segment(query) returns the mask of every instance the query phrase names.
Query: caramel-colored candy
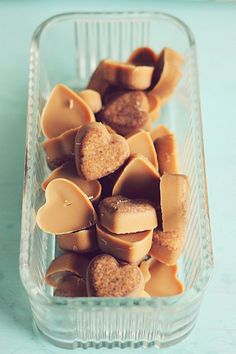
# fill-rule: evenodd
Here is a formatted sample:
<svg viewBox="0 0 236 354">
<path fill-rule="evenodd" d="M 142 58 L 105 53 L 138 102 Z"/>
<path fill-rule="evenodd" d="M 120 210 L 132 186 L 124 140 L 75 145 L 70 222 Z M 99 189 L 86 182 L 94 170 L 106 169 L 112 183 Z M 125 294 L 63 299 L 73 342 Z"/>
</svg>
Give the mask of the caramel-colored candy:
<svg viewBox="0 0 236 354">
<path fill-rule="evenodd" d="M 54 287 L 58 287 L 63 280 L 69 276 L 74 275 L 80 278 L 85 279 L 86 277 L 86 273 L 89 263 L 91 259 L 83 255 L 79 255 L 75 253 L 70 252 L 57 257 L 50 264 L 47 270 L 45 277 L 45 282 L 50 285 Z"/>
<path fill-rule="evenodd" d="M 168 266 L 159 262 L 152 258 L 146 261 L 148 269 L 150 273 L 150 279 L 146 282 L 145 287 L 145 291 L 152 297 L 171 296 L 183 293 L 184 287 L 177 275 L 178 267 L 177 265 Z"/>
<path fill-rule="evenodd" d="M 153 230 L 149 230 L 135 233 L 120 234 L 120 235 L 112 233 L 100 225 L 97 224 L 97 235 L 99 248 L 105 253 L 112 254 L 115 258 L 134 264 L 139 264 L 142 260 L 148 253 L 150 249 L 152 244 L 152 240 Z"/>
<path fill-rule="evenodd" d="M 167 173 L 179 173 L 179 166 L 176 140 L 174 134 L 169 134 L 156 139 L 154 142 L 154 145 L 156 150 L 159 167 L 160 174 L 162 175 L 166 172 Z"/>
<path fill-rule="evenodd" d="M 153 141 L 153 142 L 157 139 L 164 136 L 172 134 L 171 133 L 171 131 L 164 125 L 158 125 L 157 127 L 150 132 L 151 137 Z"/>
<path fill-rule="evenodd" d="M 80 91 L 78 94 L 87 104 L 91 109 L 93 113 L 96 113 L 100 111 L 102 107 L 101 95 L 97 91 L 89 89 L 85 89 L 87 90 Z"/>
<path fill-rule="evenodd" d="M 91 181 L 105 176 L 117 170 L 129 157 L 129 147 L 127 142 L 123 137 L 116 134 L 110 134 L 102 123 L 95 123 L 91 123 L 84 126 L 79 130 L 75 140 L 75 156 L 77 171 L 80 176 Z"/>
<path fill-rule="evenodd" d="M 43 147 L 45 151 L 48 166 L 52 169 L 54 169 L 58 167 L 69 160 L 73 160 L 74 159 L 75 151 L 74 144 L 76 135 L 79 129 L 80 128 L 74 128 L 76 129 L 71 129 L 57 137 L 49 139 L 48 139 L 43 143 Z"/>
<path fill-rule="evenodd" d="M 51 138 L 56 137 L 69 130 L 80 126 L 86 123 L 90 122 L 95 121 L 94 115 L 89 106 L 74 92 L 67 87 L 61 84 L 54 87 L 48 100 L 43 110 L 42 114 L 41 123 L 43 132 L 46 137 Z"/>
<path fill-rule="evenodd" d="M 112 191 L 112 195 L 123 195 L 129 198 L 135 199 L 137 198 L 146 199 L 152 202 L 156 208 L 160 203 L 160 192 L 159 190 L 160 178 L 159 174 L 155 168 L 148 159 L 140 155 L 133 155 L 130 159 L 128 163 L 124 168 L 117 180 L 114 186 Z"/>
<path fill-rule="evenodd" d="M 144 291 L 140 293 L 138 297 L 150 298 L 151 296 L 145 291 Z"/>
<path fill-rule="evenodd" d="M 144 289 L 144 281 L 142 273 L 138 266 L 134 265 L 126 264 L 122 264 L 118 263 L 116 259 L 110 255 L 102 254 L 94 258 L 90 263 L 87 272 L 87 286 L 88 296 L 107 297 L 131 297 L 140 296 Z"/>
<path fill-rule="evenodd" d="M 153 165 L 155 167 L 158 169 L 158 164 L 157 157 L 153 142 L 151 138 L 149 133 L 144 130 L 140 130 L 136 132 L 129 134 L 126 138 L 130 148 L 130 153 L 131 155 L 138 154 L 142 155 L 148 159 Z"/>
<path fill-rule="evenodd" d="M 182 250 L 183 244 L 184 236 L 182 232 L 165 232 L 158 230 L 154 230 L 153 237 L 152 246 L 149 252 L 150 255 L 159 261 L 167 265 L 175 265 L 177 262 Z"/>
<path fill-rule="evenodd" d="M 158 57 L 157 53 L 152 50 L 151 48 L 147 47 L 141 47 L 134 50 L 129 57 L 127 62 L 134 65 L 138 66 L 142 65 L 145 66 L 149 66 L 154 67 L 156 63 Z"/>
<path fill-rule="evenodd" d="M 147 93 L 147 95 L 149 103 L 149 112 L 148 112 L 151 119 L 154 123 L 160 116 L 160 111 L 162 102 L 160 98 L 155 94 L 151 92 Z"/>
<path fill-rule="evenodd" d="M 96 214 L 94 209 L 86 194 L 82 192 L 80 188 L 70 181 L 65 179 L 53 179 L 48 185 L 45 192 L 46 202 L 37 212 L 36 221 L 38 225 L 43 231 L 54 234 L 72 233 L 72 232 L 90 227 L 96 223 Z"/>
<path fill-rule="evenodd" d="M 104 78 L 103 75 L 103 62 L 105 61 L 101 61 L 93 73 L 87 86 L 87 89 L 93 90 L 99 92 L 102 97 L 103 95 L 110 85 Z"/>
<path fill-rule="evenodd" d="M 58 246 L 63 250 L 76 252 L 79 253 L 85 253 L 92 252 L 98 249 L 97 240 L 96 229 L 94 225 L 93 227 L 75 232 L 73 233 L 63 235 L 58 235 L 57 238 L 58 242 Z"/>
<path fill-rule="evenodd" d="M 183 58 L 180 54 L 169 48 L 164 48 L 160 54 L 156 63 L 155 68 L 152 79 L 151 91 L 158 95 L 162 99 L 164 99 L 172 94 L 179 81 L 181 77 L 181 67 L 183 63 Z"/>
<path fill-rule="evenodd" d="M 52 172 L 51 173 L 43 183 L 41 188 L 45 191 L 46 188 L 49 183 L 53 180 L 57 178 L 62 178 L 67 179 L 74 183 L 75 184 L 88 196 L 89 200 L 95 203 L 99 200 L 101 193 L 101 184 L 96 180 L 92 181 L 88 181 L 79 177 L 77 173 L 77 172 L 74 161 L 69 161 L 56 169 Z"/>
<path fill-rule="evenodd" d="M 138 66 L 126 63 L 122 63 L 117 61 L 109 60 L 108 59 L 103 61 L 103 75 L 104 79 L 110 83 L 118 86 L 120 85 L 125 88 L 137 90 L 144 90 L 150 87 L 152 79 L 152 75 L 155 67 L 147 66 Z"/>
<path fill-rule="evenodd" d="M 145 283 L 151 279 L 151 275 L 149 271 L 150 264 L 150 260 L 148 263 L 148 260 L 145 260 L 141 262 L 139 266 L 139 267 L 142 272 L 145 282 Z"/>
<path fill-rule="evenodd" d="M 125 234 L 139 232 L 147 230 L 151 230 L 155 228 L 157 224 L 157 218 L 155 208 L 148 201 L 141 199 L 131 199 L 118 195 L 116 196 L 108 197 L 102 200 L 99 205 L 99 218 L 101 225 L 111 232 L 117 234 Z"/>
<path fill-rule="evenodd" d="M 68 276 L 60 282 L 54 291 L 54 296 L 67 297 L 87 297 L 86 281 L 85 280 L 73 275 L 69 276 Z"/>
<path fill-rule="evenodd" d="M 185 228 L 187 221 L 188 210 L 189 190 L 189 185 L 187 176 L 183 175 L 171 174 L 165 174 L 161 178 L 160 187 L 161 201 L 162 219 L 162 223 L 163 231 L 166 232 L 184 233 Z"/>
</svg>

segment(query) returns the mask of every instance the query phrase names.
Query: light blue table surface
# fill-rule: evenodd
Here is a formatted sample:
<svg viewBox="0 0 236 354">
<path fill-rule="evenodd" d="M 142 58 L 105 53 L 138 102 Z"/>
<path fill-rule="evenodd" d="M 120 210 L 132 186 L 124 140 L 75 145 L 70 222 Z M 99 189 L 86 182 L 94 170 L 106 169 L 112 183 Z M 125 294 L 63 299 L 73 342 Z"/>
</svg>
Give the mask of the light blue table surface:
<svg viewBox="0 0 236 354">
<path fill-rule="evenodd" d="M 145 0 L 125 1 L 65 1 L 0 1 L 0 354 L 57 353 L 68 353 L 49 344 L 36 335 L 32 328 L 32 319 L 27 297 L 19 278 L 18 264 L 19 250 L 24 149 L 27 102 L 28 68 L 28 60 L 31 35 L 35 27 L 46 18 L 55 14 L 67 11 L 124 10 L 162 10 L 178 16 L 191 27 L 195 35 L 197 43 L 200 78 L 201 100 L 210 211 L 215 260 L 215 273 L 204 299 L 197 326 L 187 339 L 174 347 L 160 351 L 164 353 L 187 354 L 236 354 L 236 186 L 236 28 L 236 3 L 203 2 L 197 1 L 176 2 L 166 1 L 161 2 Z M 124 350 L 130 353 L 140 353 L 144 350 Z M 147 352 L 154 353 L 157 349 L 148 349 Z M 122 353 L 117 348 L 113 353 Z M 95 350 L 87 350 L 88 353 L 95 353 Z"/>
</svg>

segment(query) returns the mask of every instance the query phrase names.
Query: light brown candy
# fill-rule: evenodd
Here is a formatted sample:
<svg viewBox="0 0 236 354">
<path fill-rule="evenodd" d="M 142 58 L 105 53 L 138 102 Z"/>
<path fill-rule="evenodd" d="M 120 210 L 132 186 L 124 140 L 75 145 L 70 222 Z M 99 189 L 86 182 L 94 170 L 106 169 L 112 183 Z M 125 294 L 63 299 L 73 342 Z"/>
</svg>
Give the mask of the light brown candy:
<svg viewBox="0 0 236 354">
<path fill-rule="evenodd" d="M 127 264 L 122 264 L 118 263 L 116 259 L 111 256 L 106 254 L 102 254 L 94 258 L 90 263 L 87 272 L 87 286 L 88 296 L 107 297 L 132 297 L 139 296 L 143 292 L 144 288 L 144 281 L 142 273 L 138 266 Z"/>
<path fill-rule="evenodd" d="M 183 244 L 184 236 L 182 232 L 165 232 L 158 230 L 154 230 L 153 235 L 152 247 L 151 248 L 149 252 L 150 255 L 159 261 L 167 265 L 175 265 L 177 262 L 182 250 Z"/>
<path fill-rule="evenodd" d="M 178 174 L 165 174 L 161 178 L 160 187 L 161 201 L 162 219 L 162 223 L 163 231 L 166 232 L 184 233 L 187 220 L 188 212 L 189 190 L 189 185 L 187 176 Z"/>
<path fill-rule="evenodd" d="M 85 280 L 73 275 L 69 276 L 68 276 L 60 282 L 54 291 L 54 296 L 67 297 L 87 297 L 86 281 Z"/>
<path fill-rule="evenodd" d="M 151 119 L 154 123 L 160 116 L 160 111 L 162 102 L 160 98 L 155 94 L 151 92 L 147 93 L 147 96 L 149 104 L 149 112 L 148 112 Z"/>
<path fill-rule="evenodd" d="M 154 141 L 154 145 L 156 150 L 157 157 L 159 165 L 159 170 L 161 175 L 162 175 L 166 172 L 167 173 L 178 173 L 180 172 L 179 165 L 176 140 L 174 134 L 170 134 L 158 138 Z"/>
<path fill-rule="evenodd" d="M 158 171 L 158 166 L 157 155 L 155 150 L 154 145 L 149 133 L 144 130 L 140 130 L 136 132 L 129 134 L 126 138 L 129 145 L 131 155 L 138 154 L 142 155 L 148 159 Z"/>
<path fill-rule="evenodd" d="M 65 179 L 55 179 L 50 182 L 47 187 L 45 193 L 46 203 L 37 211 L 36 221 L 38 225 L 43 231 L 54 234 L 72 233 L 72 232 L 90 227 L 96 223 L 96 214 L 94 209 L 86 194 L 82 192 L 80 188 L 70 181 Z"/>
<path fill-rule="evenodd" d="M 145 291 L 144 291 L 140 293 L 138 297 L 150 298 L 151 296 Z"/>
<path fill-rule="evenodd" d="M 74 183 L 75 184 L 88 196 L 89 200 L 95 203 L 99 200 L 101 193 L 101 184 L 96 180 L 92 181 L 88 181 L 79 177 L 77 173 L 77 172 L 74 161 L 69 161 L 56 169 L 52 172 L 51 173 L 42 184 L 42 188 L 45 192 L 46 186 L 53 180 L 57 178 L 62 178 L 67 179 Z"/>
<path fill-rule="evenodd" d="M 80 176 L 90 181 L 98 179 L 111 173 L 118 169 L 129 157 L 129 147 L 127 141 L 122 137 L 116 134 L 110 134 L 102 123 L 92 123 L 82 127 L 78 132 L 75 141 L 75 156 L 77 171 Z"/>
<path fill-rule="evenodd" d="M 71 251 L 79 253 L 85 253 L 92 252 L 98 249 L 96 229 L 94 225 L 93 227 L 75 232 L 70 234 L 61 235 L 57 235 L 58 245 L 62 250 Z"/>
<path fill-rule="evenodd" d="M 164 136 L 172 134 L 171 133 L 171 131 L 164 125 L 158 125 L 157 127 L 150 132 L 151 137 L 153 141 L 153 142 L 157 139 Z"/>
<path fill-rule="evenodd" d="M 149 259 L 145 260 L 144 260 L 140 263 L 139 267 L 143 274 L 143 275 L 145 282 L 145 283 L 151 279 L 151 275 L 149 271 L 150 263 Z"/>
<path fill-rule="evenodd" d="M 102 200 L 98 206 L 99 212 L 99 218 L 101 225 L 111 232 L 117 234 L 125 234 L 139 232 L 147 230 L 153 230 L 157 225 L 157 218 L 155 208 L 148 201 L 141 199 L 131 199 L 118 195 L 116 196 L 108 197 Z"/>
<path fill-rule="evenodd" d="M 102 107 L 101 95 L 97 91 L 89 89 L 88 89 L 78 92 L 78 95 L 85 101 L 92 111 L 94 113 L 96 113 L 100 111 Z"/>
<path fill-rule="evenodd" d="M 110 85 L 104 78 L 103 75 L 103 62 L 105 61 L 101 61 L 93 73 L 87 86 L 87 89 L 90 89 L 99 92 L 102 97 L 103 95 Z"/>
<path fill-rule="evenodd" d="M 75 129 L 71 129 L 57 137 L 49 139 L 48 139 L 43 143 L 43 147 L 45 151 L 46 155 L 47 163 L 49 167 L 49 168 L 54 169 L 58 167 L 69 160 L 73 160 L 74 159 L 75 151 L 74 144 L 76 135 L 79 129 L 80 128 L 73 128 Z"/>
<path fill-rule="evenodd" d="M 131 64 L 139 66 L 140 65 L 149 66 L 154 67 L 156 63 L 158 57 L 157 53 L 152 50 L 151 48 L 147 47 L 141 47 L 136 49 L 135 49 L 130 55 L 127 62 Z"/>
<path fill-rule="evenodd" d="M 159 262 L 152 258 L 146 261 L 148 270 L 150 273 L 150 279 L 146 282 L 145 287 L 145 291 L 152 297 L 171 296 L 183 293 L 184 287 L 177 275 L 178 267 L 177 265 L 168 266 Z"/>
<path fill-rule="evenodd" d="M 69 130 L 80 126 L 86 123 L 90 122 L 95 121 L 94 115 L 89 106 L 73 91 L 64 85 L 60 84 L 54 87 L 46 104 L 43 110 L 42 115 L 41 122 L 43 134 L 47 137 L 50 138 L 56 137 Z"/>
<path fill-rule="evenodd" d="M 110 83 L 118 86 L 120 85 L 125 88 L 137 90 L 144 90 L 150 87 L 152 79 L 152 75 L 155 67 L 147 66 L 137 66 L 132 64 L 124 63 L 108 59 L 103 61 L 103 75 L 104 79 Z"/>
<path fill-rule="evenodd" d="M 63 280 L 69 276 L 74 275 L 80 278 L 85 279 L 86 277 L 86 273 L 89 263 L 91 259 L 83 255 L 79 255 L 75 253 L 70 252 L 57 257 L 50 264 L 47 270 L 45 277 L 45 282 L 50 285 L 54 287 L 58 287 Z"/>
<path fill-rule="evenodd" d="M 183 58 L 180 54 L 169 48 L 164 48 L 160 54 L 156 63 L 155 68 L 152 79 L 151 92 L 157 94 L 161 99 L 165 99 L 170 97 L 178 83 L 181 77 L 181 67 L 183 63 Z"/>
<path fill-rule="evenodd" d="M 134 233 L 120 234 L 122 235 L 115 234 L 102 227 L 101 225 L 97 224 L 97 230 L 98 244 L 100 249 L 105 253 L 112 254 L 115 258 L 134 264 L 139 264 L 142 260 L 148 253 L 150 249 L 152 244 L 152 240 L 153 230 L 149 230 L 141 232 Z"/>
<path fill-rule="evenodd" d="M 129 198 L 135 199 L 138 198 L 146 199 L 152 202 L 156 208 L 160 203 L 160 189 L 159 191 L 160 178 L 159 174 L 155 168 L 148 159 L 140 155 L 133 155 L 127 164 L 124 168 L 117 180 L 114 186 L 112 191 L 112 195 L 123 195 Z"/>
<path fill-rule="evenodd" d="M 145 94 L 141 91 L 136 91 L 130 92 L 123 93 L 110 100 L 105 106 L 103 110 L 100 112 L 99 117 L 102 122 L 108 125 L 118 133 L 124 136 L 137 130 L 142 128 L 149 130 L 150 126 L 151 120 L 148 114 L 149 106 L 147 98 Z"/>
</svg>

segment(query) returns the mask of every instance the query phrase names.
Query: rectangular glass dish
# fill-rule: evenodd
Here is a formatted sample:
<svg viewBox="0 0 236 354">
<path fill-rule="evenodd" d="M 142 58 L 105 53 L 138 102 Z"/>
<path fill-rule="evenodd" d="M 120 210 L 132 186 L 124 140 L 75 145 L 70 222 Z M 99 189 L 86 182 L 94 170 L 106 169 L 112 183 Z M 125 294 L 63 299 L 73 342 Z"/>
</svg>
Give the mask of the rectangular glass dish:
<svg viewBox="0 0 236 354">
<path fill-rule="evenodd" d="M 210 232 L 204 162 L 197 68 L 194 37 L 188 27 L 178 19 L 163 13 L 70 13 L 56 16 L 46 21 L 37 28 L 33 36 L 30 57 L 28 111 L 24 192 L 23 199 L 20 262 L 20 271 L 22 282 L 27 291 L 35 323 L 40 332 L 50 341 L 56 345 L 67 348 L 109 347 L 163 347 L 173 345 L 187 336 L 194 326 L 198 315 L 203 294 L 212 272 L 213 264 L 212 248 Z M 190 178 L 190 208 L 184 248 L 179 263 L 179 275 L 185 286 L 185 292 L 179 296 L 148 298 L 62 298 L 53 296 L 52 288 L 45 284 L 44 277 L 47 267 L 55 256 L 55 237 L 40 230 L 36 224 L 36 212 L 44 201 L 44 194 L 40 185 L 49 172 L 42 146 L 43 137 L 40 124 L 41 113 L 50 92 L 56 83 L 63 83 L 76 90 L 83 89 L 86 85 L 91 74 L 101 59 L 108 58 L 125 61 L 133 49 L 143 46 L 149 46 L 158 52 L 164 47 L 170 47 L 183 54 L 185 61 L 181 80 L 173 96 L 163 109 L 158 123 L 167 125 L 176 135 L 182 172 Z"/>
</svg>

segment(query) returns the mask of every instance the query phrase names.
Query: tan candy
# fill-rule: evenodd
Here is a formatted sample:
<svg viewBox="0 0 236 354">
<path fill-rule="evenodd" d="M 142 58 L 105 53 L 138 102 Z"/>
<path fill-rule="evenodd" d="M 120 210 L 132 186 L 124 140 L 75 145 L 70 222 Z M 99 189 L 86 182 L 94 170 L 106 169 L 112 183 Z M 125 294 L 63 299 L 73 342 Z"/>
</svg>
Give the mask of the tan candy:
<svg viewBox="0 0 236 354">
<path fill-rule="evenodd" d="M 69 160 L 73 160 L 75 155 L 74 151 L 74 147 L 75 137 L 79 128 L 75 128 L 70 130 L 69 130 L 59 136 L 54 138 L 48 139 L 43 143 L 43 147 L 45 151 L 46 155 L 47 163 L 49 167 L 49 168 L 53 169 L 58 167 Z"/>
<path fill-rule="evenodd" d="M 157 127 L 150 132 L 151 137 L 153 141 L 153 142 L 157 139 L 164 136 L 172 134 L 171 133 L 171 131 L 164 125 L 158 125 Z"/>
<path fill-rule="evenodd" d="M 150 163 L 148 159 L 140 155 L 135 155 L 130 158 L 130 160 L 121 173 L 116 182 L 114 186 L 112 191 L 112 195 L 123 195 L 129 198 L 135 199 L 138 198 L 146 199 L 152 202 L 155 207 L 160 204 L 160 193 L 159 188 L 160 178 L 159 174 L 152 164 Z"/>
<path fill-rule="evenodd" d="M 45 136 L 49 138 L 56 137 L 60 135 L 70 129 L 78 127 L 86 123 L 91 122 L 96 120 L 93 113 L 87 104 L 74 92 L 67 87 L 61 84 L 54 87 L 48 100 L 43 110 L 41 120 L 42 130 Z"/>
<path fill-rule="evenodd" d="M 151 138 L 149 133 L 143 130 L 142 130 L 137 131 L 137 132 L 129 134 L 126 138 L 130 148 L 130 153 L 131 155 L 138 154 L 142 155 L 148 159 L 153 165 L 155 167 L 158 169 L 158 164 L 157 157 L 153 142 Z"/>
<path fill-rule="evenodd" d="M 148 114 L 149 106 L 147 98 L 145 94 L 141 91 L 135 91 L 133 92 L 129 92 L 123 93 L 110 100 L 105 106 L 103 110 L 100 112 L 99 116 L 102 122 L 108 125 L 118 133 L 124 136 L 135 131 L 142 128 L 149 130 L 151 120 Z"/>
<path fill-rule="evenodd" d="M 89 89 L 88 89 L 78 92 L 78 95 L 85 101 L 92 111 L 94 113 L 96 113 L 101 110 L 102 106 L 101 95 L 97 91 Z"/>
<path fill-rule="evenodd" d="M 86 281 L 85 280 L 73 275 L 69 276 L 68 276 L 60 282 L 54 291 L 54 296 L 67 297 L 87 297 Z"/>
<path fill-rule="evenodd" d="M 184 233 L 185 227 L 187 222 L 189 191 L 188 177 L 184 175 L 170 174 L 165 174 L 161 177 L 160 188 L 161 199 L 162 219 L 162 223 L 163 231 L 166 232 Z"/>
<path fill-rule="evenodd" d="M 149 104 L 149 112 L 148 112 L 151 119 L 154 123 L 160 116 L 160 111 L 162 102 L 160 98 L 155 94 L 151 92 L 147 93 L 147 96 Z"/>
<path fill-rule="evenodd" d="M 117 234 L 125 234 L 139 232 L 147 230 L 151 230 L 155 228 L 157 224 L 157 218 L 155 208 L 148 201 L 141 199 L 131 199 L 118 195 L 116 196 L 108 197 L 102 200 L 99 205 L 99 218 L 101 225 L 111 232 Z"/>
<path fill-rule="evenodd" d="M 87 286 L 88 296 L 109 297 L 132 297 L 138 296 L 143 292 L 144 288 L 144 281 L 142 273 L 138 266 L 127 264 L 125 265 L 119 264 L 115 258 L 111 256 L 106 254 L 102 254 L 94 258 L 89 265 L 87 272 Z"/>
<path fill-rule="evenodd" d="M 173 92 L 181 77 L 181 67 L 183 63 L 183 58 L 180 54 L 169 48 L 164 48 L 160 54 L 156 63 L 155 68 L 152 79 L 151 92 L 155 93 L 162 99 L 169 97 Z"/>
<path fill-rule="evenodd" d="M 169 134 L 156 139 L 154 142 L 154 145 L 156 150 L 159 167 L 160 174 L 162 175 L 166 172 L 167 173 L 179 173 L 179 166 L 176 140 L 174 134 Z"/>
<path fill-rule="evenodd" d="M 151 297 L 162 296 L 171 296 L 183 293 L 184 287 L 177 275 L 178 267 L 177 265 L 168 266 L 159 262 L 152 258 L 146 261 L 146 266 L 150 274 L 150 279 L 146 282 L 145 286 L 145 290 Z"/>
<path fill-rule="evenodd" d="M 153 237 L 152 246 L 149 252 L 150 255 L 159 261 L 167 265 L 175 265 L 177 262 L 182 250 L 183 244 L 183 233 L 179 232 L 165 232 L 157 230 L 154 230 Z"/>
<path fill-rule="evenodd" d="M 94 209 L 86 194 L 84 194 L 80 188 L 70 181 L 65 179 L 54 179 L 47 186 L 45 193 L 46 203 L 37 211 L 36 221 L 38 225 L 43 231 L 55 234 L 73 233 L 72 232 L 90 227 L 96 223 L 96 214 Z"/>
<path fill-rule="evenodd" d="M 137 66 L 132 64 L 124 63 L 106 59 L 103 63 L 103 76 L 105 80 L 112 84 L 126 88 L 130 89 L 139 90 L 144 90 L 150 87 L 152 79 L 152 75 L 155 67 L 147 66 Z"/>
<path fill-rule="evenodd" d="M 97 230 L 98 244 L 100 249 L 105 253 L 111 254 L 118 259 L 128 262 L 128 263 L 139 264 L 142 260 L 148 253 L 150 249 L 152 244 L 152 240 L 153 230 L 144 231 L 142 232 L 122 234 L 120 235 L 112 233 L 107 230 L 100 225 L 97 224 Z"/>
<path fill-rule="evenodd" d="M 101 96 L 103 95 L 110 85 L 104 78 L 103 75 L 103 62 L 105 61 L 101 61 L 93 73 L 87 86 L 87 89 L 93 90 L 99 92 Z"/>
<path fill-rule="evenodd" d="M 62 249 L 67 251 L 71 251 L 79 253 L 85 253 L 92 252 L 98 249 L 97 240 L 96 229 L 94 225 L 93 227 L 72 233 L 71 234 L 59 235 L 57 237 L 58 242 L 58 246 Z"/>
<path fill-rule="evenodd" d="M 151 48 L 147 47 L 141 47 L 134 50 L 129 57 L 127 62 L 131 64 L 139 66 L 142 65 L 147 66 L 151 66 L 151 67 L 155 66 L 158 56 L 156 52 L 154 52 Z"/>
<path fill-rule="evenodd" d="M 62 178 L 67 179 L 74 183 L 75 184 L 88 196 L 89 200 L 95 203 L 99 200 L 101 193 L 101 186 L 99 182 L 97 180 L 93 181 L 88 181 L 79 177 L 77 173 L 77 172 L 74 161 L 69 161 L 56 169 L 52 172 L 51 173 L 43 183 L 42 185 L 42 189 L 45 190 L 48 184 L 53 180 L 57 178 Z"/>
<path fill-rule="evenodd" d="M 79 175 L 88 180 L 95 180 L 111 173 L 118 169 L 126 161 L 129 156 L 129 147 L 127 141 L 122 137 L 116 134 L 110 134 L 102 123 L 92 123 L 82 127 L 78 132 L 75 141 L 75 157 L 77 170 Z"/>
<path fill-rule="evenodd" d="M 75 253 L 70 252 L 57 257 L 50 264 L 48 268 L 46 273 L 45 278 L 46 283 L 54 287 L 56 287 L 67 277 L 72 275 L 76 275 L 77 277 L 85 279 L 86 277 L 86 273 L 90 260 L 90 258 L 83 255 L 79 255 Z"/>
</svg>

